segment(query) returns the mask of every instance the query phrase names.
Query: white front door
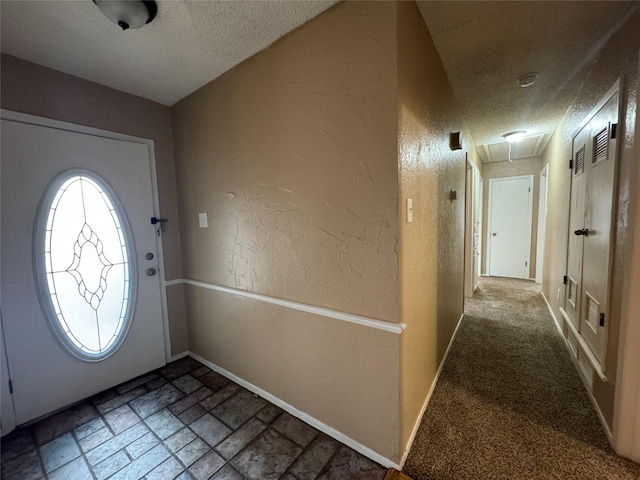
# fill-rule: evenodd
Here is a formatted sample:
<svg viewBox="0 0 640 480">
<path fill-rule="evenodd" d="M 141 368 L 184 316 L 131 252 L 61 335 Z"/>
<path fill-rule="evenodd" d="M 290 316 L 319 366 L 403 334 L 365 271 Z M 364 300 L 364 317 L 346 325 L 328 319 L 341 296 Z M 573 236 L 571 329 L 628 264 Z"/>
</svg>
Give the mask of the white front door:
<svg viewBox="0 0 640 480">
<path fill-rule="evenodd" d="M 530 248 L 531 244 L 532 204 L 533 176 L 511 177 L 490 179 L 490 200 L 489 213 L 490 217 L 489 234 L 489 276 L 495 276 L 528 279 L 529 275 Z"/>
<path fill-rule="evenodd" d="M 2 118 L 1 136 L 2 278 L 2 316 L 7 356 L 13 387 L 16 423 L 21 424 L 61 408 L 165 364 L 165 337 L 158 265 L 158 237 L 150 219 L 154 213 L 152 157 L 145 142 L 126 141 Z"/>
</svg>

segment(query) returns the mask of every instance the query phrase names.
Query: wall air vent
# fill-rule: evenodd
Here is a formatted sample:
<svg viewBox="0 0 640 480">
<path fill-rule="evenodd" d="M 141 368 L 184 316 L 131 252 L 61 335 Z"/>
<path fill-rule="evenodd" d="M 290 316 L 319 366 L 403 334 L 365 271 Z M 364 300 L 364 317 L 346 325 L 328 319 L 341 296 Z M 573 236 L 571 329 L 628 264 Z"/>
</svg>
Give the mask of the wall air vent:
<svg viewBox="0 0 640 480">
<path fill-rule="evenodd" d="M 584 168 L 585 148 L 584 144 L 583 147 L 576 153 L 574 165 L 574 175 L 578 175 L 584 172 Z"/>
<path fill-rule="evenodd" d="M 595 135 L 593 139 L 593 158 L 592 163 L 596 163 L 607 158 L 608 144 L 608 125 Z"/>
<path fill-rule="evenodd" d="M 584 320 L 594 332 L 596 332 L 599 324 L 600 312 L 599 304 L 589 293 L 585 293 L 585 299 Z"/>
</svg>

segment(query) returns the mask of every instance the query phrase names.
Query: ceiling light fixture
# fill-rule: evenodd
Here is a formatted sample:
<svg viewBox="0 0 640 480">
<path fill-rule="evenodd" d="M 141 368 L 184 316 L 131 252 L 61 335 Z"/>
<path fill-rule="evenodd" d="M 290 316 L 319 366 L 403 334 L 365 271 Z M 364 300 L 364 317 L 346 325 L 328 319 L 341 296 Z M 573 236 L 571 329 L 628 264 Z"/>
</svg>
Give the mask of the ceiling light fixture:
<svg viewBox="0 0 640 480">
<path fill-rule="evenodd" d="M 512 144 L 520 141 L 525 138 L 526 131 L 515 131 L 504 134 L 503 137 L 508 143 L 508 162 L 512 162 L 511 156 Z"/>
<path fill-rule="evenodd" d="M 528 73 L 521 76 L 517 80 L 520 87 L 524 88 L 528 87 L 532 85 L 536 82 L 538 74 L 534 72 L 530 73 Z"/>
<path fill-rule="evenodd" d="M 518 142 L 525 138 L 526 131 L 514 131 L 504 134 L 503 137 L 507 142 L 512 143 Z"/>
<path fill-rule="evenodd" d="M 123 30 L 140 28 L 154 19 L 157 13 L 157 3 L 153 0 L 92 0 L 108 19 L 119 26 Z"/>
</svg>

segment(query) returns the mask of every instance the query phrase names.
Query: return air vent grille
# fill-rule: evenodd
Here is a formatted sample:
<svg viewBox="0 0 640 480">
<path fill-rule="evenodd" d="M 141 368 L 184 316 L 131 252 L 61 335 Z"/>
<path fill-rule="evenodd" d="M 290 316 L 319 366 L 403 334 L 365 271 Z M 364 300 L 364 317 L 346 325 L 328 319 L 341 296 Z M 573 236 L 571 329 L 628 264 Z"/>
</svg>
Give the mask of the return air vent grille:
<svg viewBox="0 0 640 480">
<path fill-rule="evenodd" d="M 583 146 L 576 154 L 575 158 L 574 167 L 574 174 L 577 175 L 583 173 L 584 169 L 585 150 L 585 146 Z"/>
<path fill-rule="evenodd" d="M 585 293 L 585 303 L 584 320 L 595 333 L 599 323 L 600 305 L 589 293 Z"/>
<path fill-rule="evenodd" d="M 608 127 L 604 127 L 599 133 L 594 136 L 593 142 L 593 159 L 592 163 L 596 163 L 607 158 L 608 142 Z"/>
<path fill-rule="evenodd" d="M 577 283 L 574 279 L 570 278 L 569 277 L 568 288 L 568 293 L 567 298 L 574 308 L 576 308 L 576 300 L 578 284 Z"/>
</svg>

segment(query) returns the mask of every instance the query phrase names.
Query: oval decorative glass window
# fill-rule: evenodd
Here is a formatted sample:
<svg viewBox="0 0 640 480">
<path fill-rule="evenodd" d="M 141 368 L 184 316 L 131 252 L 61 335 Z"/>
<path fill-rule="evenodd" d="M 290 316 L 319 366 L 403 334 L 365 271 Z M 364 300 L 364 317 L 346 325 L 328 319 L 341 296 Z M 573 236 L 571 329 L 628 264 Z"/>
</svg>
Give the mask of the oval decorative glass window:
<svg viewBox="0 0 640 480">
<path fill-rule="evenodd" d="M 98 361 L 108 357 L 121 345 L 128 330 L 135 303 L 135 291 L 131 279 L 136 278 L 133 271 L 130 236 L 123 211 L 115 195 L 103 180 L 94 174 L 86 171 L 74 170 L 63 173 L 54 180 L 45 193 L 37 220 L 35 249 L 36 271 L 41 301 L 52 329 L 63 345 L 74 355 L 87 361 Z"/>
</svg>

